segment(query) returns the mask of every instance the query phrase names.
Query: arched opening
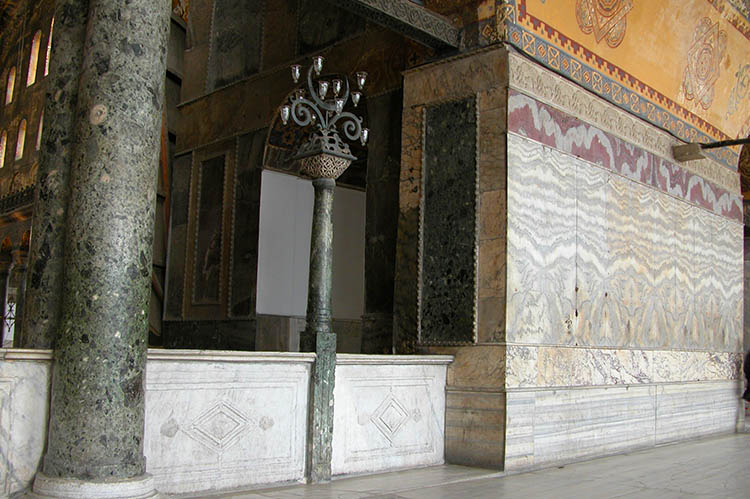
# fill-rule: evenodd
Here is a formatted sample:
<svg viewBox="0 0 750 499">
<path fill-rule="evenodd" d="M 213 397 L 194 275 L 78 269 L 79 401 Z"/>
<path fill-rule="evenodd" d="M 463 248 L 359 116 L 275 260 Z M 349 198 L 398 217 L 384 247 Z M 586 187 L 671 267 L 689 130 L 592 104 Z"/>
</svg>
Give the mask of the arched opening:
<svg viewBox="0 0 750 499">
<path fill-rule="evenodd" d="M 54 21 L 54 17 L 53 17 L 50 24 L 50 29 L 47 43 L 45 59 L 44 76 L 47 76 L 49 73 L 50 58 L 52 43 L 53 35 Z"/>
<path fill-rule="evenodd" d="M 314 193 L 311 182 L 299 173 L 300 165 L 291 158 L 313 127 L 302 128 L 292 123 L 284 126 L 277 112 L 266 137 L 260 176 L 260 193 L 256 298 L 257 329 L 256 350 L 297 350 L 297 342 L 304 326 L 307 304 L 309 257 Z M 364 312 L 365 217 L 366 195 L 364 188 L 367 159 L 366 148 L 352 146 L 352 153 L 358 158 L 336 182 L 333 206 L 332 324 L 337 334 L 338 352 L 359 353 L 361 346 L 361 317 Z M 360 104 L 357 114 L 363 115 L 365 106 Z"/>
<path fill-rule="evenodd" d="M 42 33 L 39 29 L 34 35 L 32 40 L 30 52 L 29 63 L 27 77 L 27 86 L 31 86 L 35 83 L 38 66 L 38 59 Z"/>
<path fill-rule="evenodd" d="M 16 68 L 12 67 L 8 72 L 6 89 L 5 104 L 7 105 L 11 103 L 13 99 L 16 75 Z"/>
<path fill-rule="evenodd" d="M 20 122 L 18 129 L 16 147 L 15 156 L 15 160 L 19 160 L 22 159 L 24 153 L 26 133 L 26 128 L 27 124 L 25 119 Z"/>
<path fill-rule="evenodd" d="M 1 134 L 0 132 L 0 168 L 4 167 L 5 156 L 7 144 L 7 133 L 3 130 Z"/>
</svg>

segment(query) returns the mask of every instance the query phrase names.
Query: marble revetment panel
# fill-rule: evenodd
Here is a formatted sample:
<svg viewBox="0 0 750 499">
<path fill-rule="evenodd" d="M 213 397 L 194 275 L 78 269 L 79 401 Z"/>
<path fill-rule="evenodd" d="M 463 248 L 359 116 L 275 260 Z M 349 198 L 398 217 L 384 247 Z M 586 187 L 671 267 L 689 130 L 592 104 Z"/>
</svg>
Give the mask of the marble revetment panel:
<svg viewBox="0 0 750 499">
<path fill-rule="evenodd" d="M 52 368 L 51 363 L 51 352 L 38 350 L 0 349 L 0 497 L 8 497 L 31 486 L 36 473 L 40 466 L 45 446 L 48 418 L 48 403 Z"/>
<path fill-rule="evenodd" d="M 225 169 L 225 155 L 211 158 L 201 162 L 199 183 L 197 220 L 194 261 L 193 298 L 193 304 L 218 304 L 220 295 L 220 282 L 222 258 L 223 208 Z"/>
<path fill-rule="evenodd" d="M 421 241 L 420 343 L 425 344 L 444 344 L 471 343 L 475 340 L 476 320 L 477 174 L 477 116 L 476 99 L 472 98 L 429 106 L 425 109 Z"/>
<path fill-rule="evenodd" d="M 332 474 L 337 475 L 379 471 L 409 467 L 442 464 L 444 455 L 445 387 L 447 365 L 453 358 L 449 356 L 421 356 L 415 357 L 356 355 L 339 354 L 337 358 L 336 375 L 332 462 Z"/>
<path fill-rule="evenodd" d="M 146 377 L 146 414 L 144 450 L 148 465 L 147 471 L 154 476 L 159 491 L 166 493 L 184 493 L 232 488 L 265 483 L 302 480 L 304 476 L 310 366 L 315 356 L 307 354 L 236 354 L 176 351 L 150 356 Z"/>
<path fill-rule="evenodd" d="M 530 141 L 509 135 L 508 148 L 508 184 L 507 337 L 508 342 L 533 343 L 573 343 L 576 301 L 575 294 L 576 281 L 575 266 L 576 244 L 576 165 L 572 158 Z"/>
<path fill-rule="evenodd" d="M 742 226 L 725 214 L 718 214 L 687 199 L 677 198 L 643 182 L 644 174 L 639 172 L 635 178 L 514 133 L 508 133 L 508 287 L 507 337 L 509 342 L 611 347 L 699 349 L 718 352 L 741 351 L 742 257 Z"/>
</svg>

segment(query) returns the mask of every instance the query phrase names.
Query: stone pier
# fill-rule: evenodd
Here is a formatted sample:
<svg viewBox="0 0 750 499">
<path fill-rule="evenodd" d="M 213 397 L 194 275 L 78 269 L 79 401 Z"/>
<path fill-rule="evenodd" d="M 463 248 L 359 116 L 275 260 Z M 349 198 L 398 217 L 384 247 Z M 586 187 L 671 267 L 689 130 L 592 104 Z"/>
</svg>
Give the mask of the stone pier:
<svg viewBox="0 0 750 499">
<path fill-rule="evenodd" d="M 70 192 L 65 238 L 64 275 L 61 317 L 57 332 L 48 440 L 42 471 L 37 475 L 33 489 L 37 495 L 57 497 L 149 497 L 155 493 L 151 479 L 146 475 L 143 448 L 144 420 L 144 375 L 156 184 L 169 14 L 169 4 L 150 0 L 133 0 L 127 4 L 92 0 L 89 6 L 75 117 Z"/>
</svg>

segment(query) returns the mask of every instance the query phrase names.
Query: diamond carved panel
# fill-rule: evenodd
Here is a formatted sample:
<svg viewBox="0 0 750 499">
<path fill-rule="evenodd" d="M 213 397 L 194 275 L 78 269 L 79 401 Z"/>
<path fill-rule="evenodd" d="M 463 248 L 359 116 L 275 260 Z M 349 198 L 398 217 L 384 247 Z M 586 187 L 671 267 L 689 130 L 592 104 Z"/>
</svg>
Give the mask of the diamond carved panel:
<svg viewBox="0 0 750 499">
<path fill-rule="evenodd" d="M 250 428 L 251 420 L 228 401 L 221 401 L 203 413 L 194 420 L 186 431 L 187 435 L 217 452 L 221 452 L 237 443 Z"/>
<path fill-rule="evenodd" d="M 399 400 L 391 392 L 372 415 L 370 420 L 388 441 L 391 446 L 393 445 L 393 440 L 396 435 L 402 428 L 410 416 L 409 412 Z"/>
</svg>

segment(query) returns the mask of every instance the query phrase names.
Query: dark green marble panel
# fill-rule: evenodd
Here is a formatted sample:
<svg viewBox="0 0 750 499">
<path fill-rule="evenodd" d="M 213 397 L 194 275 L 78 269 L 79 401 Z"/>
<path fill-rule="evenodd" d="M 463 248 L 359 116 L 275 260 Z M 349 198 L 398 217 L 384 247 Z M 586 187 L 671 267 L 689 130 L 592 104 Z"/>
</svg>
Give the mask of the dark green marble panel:
<svg viewBox="0 0 750 499">
<path fill-rule="evenodd" d="M 221 155 L 201 162 L 200 169 L 200 184 L 197 234 L 193 298 L 193 302 L 197 304 L 217 304 L 219 299 L 219 285 L 222 249 L 222 236 L 223 226 L 222 222 L 225 167 L 225 156 Z"/>
<path fill-rule="evenodd" d="M 445 103 L 427 108 L 425 120 L 425 134 L 423 182 L 422 271 L 421 280 L 422 289 L 420 342 L 424 344 L 469 343 L 474 341 L 476 289 L 475 254 L 476 240 L 476 187 L 477 183 L 476 156 L 476 100 L 472 99 Z"/>
<path fill-rule="evenodd" d="M 264 0 L 216 0 L 214 4 L 208 79 L 209 91 L 229 84 L 257 73 L 260 67 L 264 11 Z"/>
</svg>

